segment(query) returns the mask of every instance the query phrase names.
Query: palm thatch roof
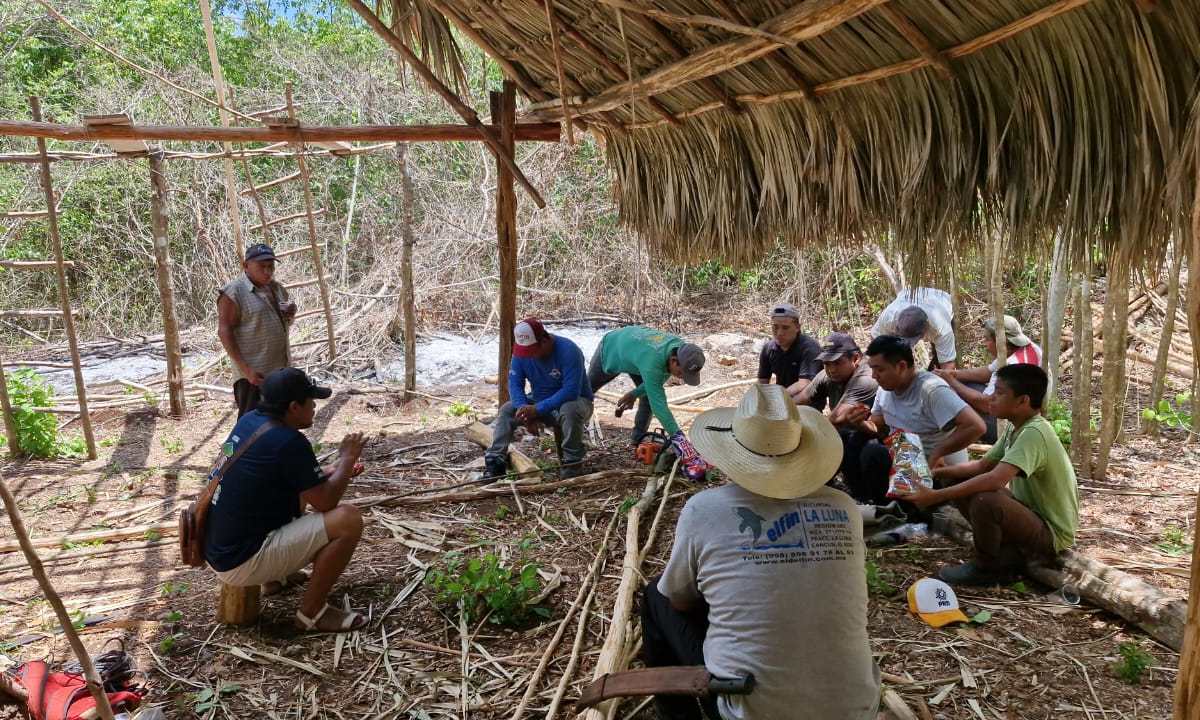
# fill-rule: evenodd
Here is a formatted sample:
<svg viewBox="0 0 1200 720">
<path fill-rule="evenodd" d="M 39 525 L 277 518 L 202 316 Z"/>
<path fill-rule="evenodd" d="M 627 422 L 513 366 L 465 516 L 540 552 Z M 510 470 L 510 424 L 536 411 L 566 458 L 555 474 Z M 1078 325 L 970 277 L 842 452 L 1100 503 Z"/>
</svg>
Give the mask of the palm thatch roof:
<svg viewBox="0 0 1200 720">
<path fill-rule="evenodd" d="M 754 261 L 781 239 L 796 244 L 883 240 L 908 253 L 919 266 L 935 268 L 953 258 L 957 247 L 1000 229 L 1019 246 L 1042 242 L 1056 230 L 1064 231 L 1077 257 L 1098 240 L 1108 251 L 1125 250 L 1133 260 L 1157 258 L 1170 233 L 1190 210 L 1195 173 L 1193 144 L 1200 63 L 1200 0 L 541 0 L 393 0 L 396 34 L 432 54 L 434 68 L 453 78 L 458 55 L 444 30 L 452 25 L 494 57 L 530 100 L 527 117 L 583 123 L 604 138 L 621 217 L 666 257 L 685 262 L 719 256 L 738 263 Z"/>
</svg>

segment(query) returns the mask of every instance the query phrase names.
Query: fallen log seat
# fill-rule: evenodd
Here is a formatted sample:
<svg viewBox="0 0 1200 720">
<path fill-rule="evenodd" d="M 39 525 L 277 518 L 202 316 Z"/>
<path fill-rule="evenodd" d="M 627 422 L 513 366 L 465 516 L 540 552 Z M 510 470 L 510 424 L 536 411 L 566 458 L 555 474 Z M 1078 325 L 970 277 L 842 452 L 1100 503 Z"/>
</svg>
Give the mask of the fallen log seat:
<svg viewBox="0 0 1200 720">
<path fill-rule="evenodd" d="M 522 479 L 539 479 L 541 475 L 539 466 L 520 450 L 514 446 L 510 446 L 509 453 L 509 464 L 511 469 L 522 474 Z M 465 429 L 467 439 L 486 449 L 491 443 L 493 431 L 491 427 L 479 422 L 474 422 Z"/>
<path fill-rule="evenodd" d="M 1158 588 L 1136 577 L 1073 550 L 1065 550 L 1059 557 L 1063 567 L 1055 568 L 1032 564 L 1025 567 L 1028 576 L 1052 588 L 1072 586 L 1084 601 L 1115 614 L 1140 628 L 1157 640 L 1177 651 L 1182 648 L 1187 615 L 1187 605 L 1185 601 L 1168 597 Z M 974 545 L 970 524 L 957 509 L 947 506 L 938 510 L 931 525 L 932 530 L 964 544 Z"/>
<path fill-rule="evenodd" d="M 255 622 L 258 618 L 260 611 L 260 587 L 256 585 L 244 587 L 233 586 L 222 583 L 220 587 L 220 597 L 217 612 L 217 621 L 223 624 L 244 626 Z"/>
</svg>

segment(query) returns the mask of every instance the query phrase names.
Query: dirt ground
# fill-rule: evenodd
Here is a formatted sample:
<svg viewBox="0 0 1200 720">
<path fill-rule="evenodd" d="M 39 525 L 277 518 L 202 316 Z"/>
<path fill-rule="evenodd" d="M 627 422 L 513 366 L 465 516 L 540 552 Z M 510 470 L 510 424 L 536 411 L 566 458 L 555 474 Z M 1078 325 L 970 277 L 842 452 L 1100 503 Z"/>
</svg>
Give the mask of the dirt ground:
<svg viewBox="0 0 1200 720">
<path fill-rule="evenodd" d="M 178 509 L 195 494 L 235 418 L 230 401 L 216 398 L 192 404 L 186 419 L 174 420 L 152 411 L 102 411 L 96 420 L 99 460 L 9 463 L 2 466 L 33 538 L 51 538 L 94 530 L 152 526 L 119 544 L 57 543 L 40 551 L 68 608 L 87 624 L 82 637 L 94 653 L 121 639 L 143 673 L 149 701 L 162 705 L 168 717 L 373 718 L 461 717 L 464 691 L 470 718 L 509 717 L 601 542 L 613 513 L 641 493 L 646 478 L 635 476 L 520 498 L 505 494 L 479 501 L 368 509 L 364 540 L 333 598 L 371 615 L 367 629 L 344 637 L 300 635 L 291 625 L 297 591 L 265 599 L 260 622 L 242 630 L 214 623 L 218 588 L 210 571 L 180 566 L 174 534 L 159 538 L 154 525 L 174 526 Z M 1094 608 L 1067 606 L 1054 591 L 1031 582 L 963 593 L 966 613 L 991 612 L 986 622 L 935 631 L 908 614 L 903 590 L 913 581 L 967 555 L 965 549 L 939 537 L 868 553 L 878 578 L 871 583 L 870 634 L 886 682 L 927 718 L 1169 718 L 1178 655 L 1123 621 Z M 1177 596 L 1185 596 L 1197 469 L 1197 447 L 1176 434 L 1154 440 L 1131 434 L 1116 450 L 1107 481 L 1084 481 L 1079 549 L 1137 575 Z M 340 392 L 320 406 L 310 437 L 321 453 L 331 450 L 348 430 L 363 430 L 375 438 L 366 450 L 367 472 L 351 485 L 351 498 L 397 493 L 457 482 L 479 466 L 481 451 L 460 432 L 474 416 L 495 413 L 495 385 L 438 388 L 440 398 Z M 523 630 L 506 630 L 484 623 L 461 638 L 457 614 L 434 605 L 431 592 L 420 583 L 427 569 L 451 549 L 536 562 L 549 578 L 561 574 L 561 586 L 545 599 L 551 615 Z M 19 553 L 0 553 L 0 664 L 38 658 L 67 661 L 71 652 Z M 607 562 L 566 699 L 569 703 L 590 673 L 609 622 L 624 547 L 622 522 L 606 547 Z M 611 402 L 596 403 L 605 438 L 589 456 L 590 469 L 639 468 L 625 445 L 629 418 L 615 419 Z M 666 561 L 676 516 L 686 498 L 699 489 L 676 480 L 667 499 L 661 526 L 643 571 L 653 575 Z M 571 622 L 528 713 L 541 718 L 566 667 L 577 625 Z M 1153 656 L 1138 685 L 1124 683 L 1112 670 L 1122 643 L 1135 645 Z M 751 355 L 742 352 L 731 368 L 712 363 L 705 386 L 752 375 Z M 708 407 L 734 403 L 741 390 L 731 389 L 697 402 Z M 616 717 L 654 716 L 631 701 L 623 703 Z M 521 446 L 537 459 L 555 460 L 532 439 Z M 469 416 L 453 416 L 451 401 L 470 404 Z M 201 700 L 215 692 L 220 701 L 207 710 Z"/>
</svg>

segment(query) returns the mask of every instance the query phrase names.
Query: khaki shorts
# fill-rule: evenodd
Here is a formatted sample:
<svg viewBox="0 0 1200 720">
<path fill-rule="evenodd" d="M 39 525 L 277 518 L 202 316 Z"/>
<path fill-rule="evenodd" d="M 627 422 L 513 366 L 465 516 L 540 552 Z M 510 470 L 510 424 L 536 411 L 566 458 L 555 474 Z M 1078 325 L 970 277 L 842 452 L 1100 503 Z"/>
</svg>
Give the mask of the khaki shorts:
<svg viewBox="0 0 1200 720">
<path fill-rule="evenodd" d="M 268 534 L 259 551 L 245 562 L 231 570 L 215 573 L 223 584 L 240 587 L 258 585 L 271 581 L 279 581 L 309 564 L 320 549 L 329 543 L 322 513 L 308 513 Z"/>
</svg>

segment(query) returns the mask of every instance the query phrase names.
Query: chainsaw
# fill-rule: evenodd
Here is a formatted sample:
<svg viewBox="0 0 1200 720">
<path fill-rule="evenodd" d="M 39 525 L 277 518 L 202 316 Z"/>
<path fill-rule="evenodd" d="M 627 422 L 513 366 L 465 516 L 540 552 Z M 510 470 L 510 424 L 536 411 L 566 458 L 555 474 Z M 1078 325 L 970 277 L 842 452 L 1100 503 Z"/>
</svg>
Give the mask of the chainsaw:
<svg viewBox="0 0 1200 720">
<path fill-rule="evenodd" d="M 669 472 L 676 459 L 676 455 L 672 447 L 670 436 L 662 429 L 656 429 L 643 434 L 634 451 L 635 458 L 645 465 L 652 466 L 652 471 L 657 474 Z"/>
</svg>

